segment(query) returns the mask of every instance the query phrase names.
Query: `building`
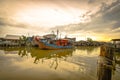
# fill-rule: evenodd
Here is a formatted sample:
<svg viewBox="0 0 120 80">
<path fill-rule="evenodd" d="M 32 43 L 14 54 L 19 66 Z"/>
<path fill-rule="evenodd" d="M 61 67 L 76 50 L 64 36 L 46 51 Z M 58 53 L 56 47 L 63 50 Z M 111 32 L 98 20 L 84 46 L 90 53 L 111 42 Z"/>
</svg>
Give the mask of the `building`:
<svg viewBox="0 0 120 80">
<path fill-rule="evenodd" d="M 9 40 L 11 40 L 14 41 L 12 40 L 17 41 L 20 39 L 20 36 L 16 35 L 6 35 L 4 39 Z"/>
<path fill-rule="evenodd" d="M 54 34 L 49 34 L 42 36 L 46 39 L 53 39 L 53 41 L 56 37 L 56 35 Z"/>
<path fill-rule="evenodd" d="M 19 45 L 20 40 L 20 36 L 16 35 L 6 35 L 4 39 L 4 44 L 7 45 L 11 46 L 15 45 Z"/>
<path fill-rule="evenodd" d="M 71 42 L 76 42 L 76 38 L 64 38 L 70 41 Z"/>
<path fill-rule="evenodd" d="M 115 48 L 120 48 L 120 39 L 113 39 L 111 40 L 112 42 L 115 46 Z"/>
</svg>

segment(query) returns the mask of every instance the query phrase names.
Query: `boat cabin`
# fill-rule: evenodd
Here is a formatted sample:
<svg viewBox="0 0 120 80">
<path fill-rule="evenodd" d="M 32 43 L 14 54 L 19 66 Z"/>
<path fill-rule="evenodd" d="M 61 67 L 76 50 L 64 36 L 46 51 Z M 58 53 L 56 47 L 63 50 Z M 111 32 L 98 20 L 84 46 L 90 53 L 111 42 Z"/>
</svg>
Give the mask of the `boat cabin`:
<svg viewBox="0 0 120 80">
<path fill-rule="evenodd" d="M 59 46 L 65 46 L 69 45 L 69 43 L 67 39 L 60 39 L 56 41 L 56 44 Z"/>
</svg>

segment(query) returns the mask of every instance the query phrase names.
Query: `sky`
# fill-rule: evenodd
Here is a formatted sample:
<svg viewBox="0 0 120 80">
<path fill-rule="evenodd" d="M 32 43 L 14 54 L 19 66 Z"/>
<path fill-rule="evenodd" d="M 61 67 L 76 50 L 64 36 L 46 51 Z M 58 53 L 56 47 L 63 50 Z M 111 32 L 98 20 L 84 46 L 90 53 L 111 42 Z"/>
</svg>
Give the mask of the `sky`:
<svg viewBox="0 0 120 80">
<path fill-rule="evenodd" d="M 59 34 L 63 37 L 67 36 L 70 37 L 76 37 L 77 40 L 86 40 L 88 37 L 98 41 L 109 41 L 112 39 L 116 38 L 120 38 L 120 0 L 0 0 L 0 37 L 3 37 L 8 34 L 21 35 L 28 35 L 30 36 L 35 35 L 39 35 L 41 36 L 45 34 L 52 33 L 53 30 L 56 34 L 57 29 L 59 30 Z"/>
</svg>

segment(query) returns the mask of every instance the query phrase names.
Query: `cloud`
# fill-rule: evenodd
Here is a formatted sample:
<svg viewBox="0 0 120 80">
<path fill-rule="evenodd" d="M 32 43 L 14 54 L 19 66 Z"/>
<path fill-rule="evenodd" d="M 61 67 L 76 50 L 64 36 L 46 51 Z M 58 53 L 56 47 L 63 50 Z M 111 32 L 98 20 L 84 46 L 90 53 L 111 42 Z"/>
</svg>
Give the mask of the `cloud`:
<svg viewBox="0 0 120 80">
<path fill-rule="evenodd" d="M 0 18 L 0 27 L 10 26 L 11 27 L 16 27 L 23 28 L 27 28 L 28 25 L 27 24 L 17 23 L 14 21 L 7 21 L 7 19 L 5 18 Z"/>
<path fill-rule="evenodd" d="M 117 21 L 112 27 L 113 29 L 120 28 L 120 21 Z"/>
<path fill-rule="evenodd" d="M 111 1 L 110 5 L 109 3 L 108 5 L 106 1 L 106 4 L 104 1 L 104 3 L 102 2 L 100 7 L 99 5 L 98 11 L 97 9 L 95 13 L 94 14 L 91 10 L 87 12 L 83 15 L 83 17 L 86 16 L 90 16 L 91 20 L 90 22 L 86 23 L 72 24 L 60 26 L 55 26 L 57 27 L 52 28 L 53 30 L 58 29 L 67 33 L 77 33 L 75 34 L 80 33 L 78 34 L 84 33 L 82 34 L 87 33 L 94 33 L 99 34 L 103 36 L 105 36 L 105 35 L 111 38 L 113 37 L 114 38 L 120 38 L 119 34 L 120 36 L 120 1 L 118 0 L 115 1 Z M 93 2 L 97 0 L 90 0 L 91 5 L 92 3 Z"/>
<path fill-rule="evenodd" d="M 94 0 L 88 0 L 88 3 L 92 3 L 96 1 Z"/>
<path fill-rule="evenodd" d="M 102 12 L 104 12 L 103 15 L 103 19 L 107 20 L 111 20 L 109 21 L 114 20 L 119 20 L 120 16 L 120 1 L 118 0 L 117 1 L 113 3 L 109 6 L 108 7 L 104 7 Z"/>
<path fill-rule="evenodd" d="M 7 34 L 12 34 L 25 35 L 29 33 L 30 35 L 30 36 L 34 34 L 35 35 L 41 35 L 45 32 L 48 32 L 48 29 L 44 27 L 39 27 L 41 26 L 37 27 L 39 26 L 32 26 L 27 24 L 19 23 L 16 22 L 12 20 L 8 20 L 10 19 L 0 17 L 0 37 L 3 37 Z"/>
<path fill-rule="evenodd" d="M 3 2 L 0 2 L 0 26 L 8 26 L 14 28 L 18 28 L 27 29 L 32 30 L 30 29 L 37 31 L 41 30 L 45 32 L 46 31 L 54 30 L 58 29 L 61 31 L 72 35 L 73 34 L 79 34 L 83 35 L 87 33 L 91 33 L 104 36 L 106 35 L 110 37 L 118 37 L 120 38 L 118 35 L 120 35 L 120 0 L 55 0 L 52 2 L 48 0 L 45 1 L 37 0 L 34 1 L 34 0 L 17 1 L 17 0 L 11 2 L 8 0 L 0 0 Z M 67 25 L 61 25 L 51 28 L 52 29 L 46 28 L 44 26 L 44 30 L 42 26 L 33 26 L 23 23 L 18 23 L 10 19 L 11 17 L 15 18 L 13 16 L 16 11 L 19 11 L 19 9 L 17 8 L 24 9 L 27 7 L 27 9 L 28 9 L 32 8 L 29 6 L 33 5 L 32 6 L 34 5 L 34 7 L 39 5 L 40 6 L 45 7 L 49 5 L 49 7 L 53 7 L 56 12 L 65 11 L 74 15 L 78 15 L 80 20 L 84 19 L 85 20 L 88 22 L 71 23 Z M 82 14 L 78 14 L 77 10 L 78 11 L 83 11 L 83 13 Z M 10 6 L 12 7 L 9 7 Z"/>
<path fill-rule="evenodd" d="M 120 3 L 120 1 L 118 0 L 115 1 L 110 4 L 110 5 L 103 2 L 101 6 L 101 8 L 99 12 L 103 12 L 104 13 L 110 11 L 108 10 L 113 10 L 111 9 L 119 5 Z"/>
<path fill-rule="evenodd" d="M 108 24 L 109 23 L 114 22 L 113 25 L 110 26 L 111 29 L 115 29 L 120 27 L 120 22 L 119 24 L 120 20 L 120 0 L 116 0 L 118 1 L 114 2 L 110 5 L 108 5 L 101 7 L 101 11 L 100 9 L 99 13 L 102 13 L 102 18 L 104 22 Z"/>
<path fill-rule="evenodd" d="M 6 26 L 5 19 L 0 17 L 0 26 Z"/>
</svg>

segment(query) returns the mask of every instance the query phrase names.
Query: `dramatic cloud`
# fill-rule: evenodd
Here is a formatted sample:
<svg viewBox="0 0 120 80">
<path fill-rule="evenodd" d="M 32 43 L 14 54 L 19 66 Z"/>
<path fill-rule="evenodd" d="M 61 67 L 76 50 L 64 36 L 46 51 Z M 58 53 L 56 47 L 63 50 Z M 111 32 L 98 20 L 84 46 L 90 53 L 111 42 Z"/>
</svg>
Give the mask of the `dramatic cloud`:
<svg viewBox="0 0 120 80">
<path fill-rule="evenodd" d="M 59 29 L 59 30 L 67 32 L 68 34 L 73 33 L 77 32 L 76 33 L 76 34 L 81 35 L 82 33 L 86 34 L 84 36 L 87 34 L 93 34 L 94 37 L 95 35 L 103 37 L 106 36 L 106 38 L 110 39 L 111 38 L 120 38 L 120 31 L 119 33 L 120 29 L 120 1 L 118 0 L 115 1 L 115 0 L 114 1 L 108 4 L 106 3 L 108 2 L 104 2 L 100 3 L 98 10 L 95 11 L 97 12 L 92 12 L 91 10 L 87 12 L 83 15 L 83 17 L 85 16 L 89 16 L 91 20 L 90 22 L 86 23 L 72 24 L 63 26 L 59 26 L 58 28 L 58 26 L 54 28 L 51 29 L 55 30 L 53 29 Z M 91 4 L 95 2 L 96 1 L 98 0 L 89 0 L 89 4 Z"/>
<path fill-rule="evenodd" d="M 58 28 L 60 30 L 62 35 L 67 35 L 71 37 L 77 37 L 78 40 L 88 37 L 90 37 L 96 40 L 109 40 L 113 38 L 120 38 L 120 0 L 21 0 L 23 1 L 17 0 L 0 0 L 0 36 L 3 35 L 10 33 L 14 33 L 18 29 L 17 33 L 20 34 L 18 33 L 22 34 L 22 32 L 26 33 L 36 34 L 42 34 L 49 33 L 54 30 L 55 32 Z M 10 30 L 12 29 L 13 31 Z"/>
</svg>

